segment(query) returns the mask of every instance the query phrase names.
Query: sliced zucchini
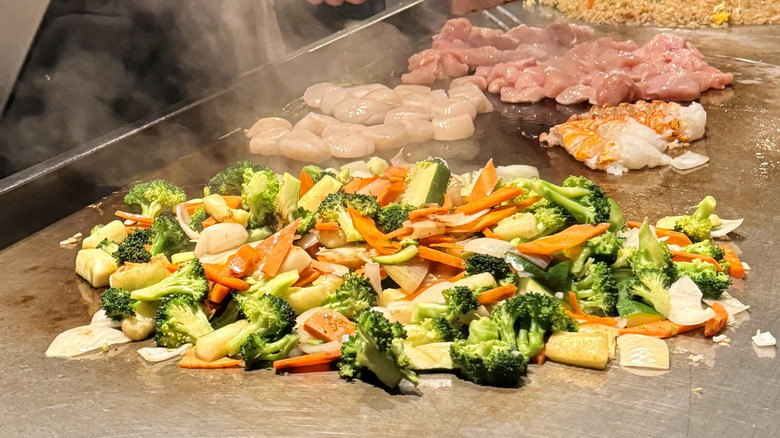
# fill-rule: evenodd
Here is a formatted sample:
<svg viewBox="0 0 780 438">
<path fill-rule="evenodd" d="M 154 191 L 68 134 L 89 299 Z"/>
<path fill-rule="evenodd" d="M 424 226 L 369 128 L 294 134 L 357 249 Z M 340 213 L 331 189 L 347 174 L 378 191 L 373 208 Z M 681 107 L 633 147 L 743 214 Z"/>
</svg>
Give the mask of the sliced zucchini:
<svg viewBox="0 0 780 438">
<path fill-rule="evenodd" d="M 410 245 L 405 247 L 399 251 L 393 254 L 387 255 L 382 255 L 371 257 L 376 262 L 382 264 L 397 264 L 405 262 L 410 260 L 418 254 L 418 250 L 416 245 Z"/>
<path fill-rule="evenodd" d="M 425 204 L 434 203 L 440 205 L 443 203 L 444 197 L 449 181 L 451 175 L 450 171 L 442 161 L 435 159 L 430 159 L 417 163 L 411 173 L 406 189 L 401 197 L 401 203 L 419 207 Z"/>
</svg>

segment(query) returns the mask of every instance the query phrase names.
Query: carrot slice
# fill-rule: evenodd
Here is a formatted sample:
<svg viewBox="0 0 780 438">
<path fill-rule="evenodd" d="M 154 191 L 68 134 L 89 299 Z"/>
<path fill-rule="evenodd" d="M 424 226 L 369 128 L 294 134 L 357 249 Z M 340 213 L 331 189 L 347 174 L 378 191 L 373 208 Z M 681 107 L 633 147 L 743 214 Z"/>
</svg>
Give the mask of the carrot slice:
<svg viewBox="0 0 780 438">
<path fill-rule="evenodd" d="M 222 197 L 229 208 L 234 209 L 239 208 L 242 204 L 242 200 L 241 196 L 235 195 L 223 195 Z"/>
<path fill-rule="evenodd" d="M 719 245 L 719 249 L 720 248 L 724 250 L 724 258 L 729 264 L 729 274 L 734 277 L 740 279 L 744 278 L 745 274 L 745 269 L 738 257 L 731 247 L 724 245 Z"/>
<path fill-rule="evenodd" d="M 299 195 L 301 197 L 313 187 L 314 183 L 312 179 L 308 173 L 303 170 L 301 170 L 299 177 L 300 183 L 301 181 Z"/>
<path fill-rule="evenodd" d="M 225 265 L 228 271 L 228 275 L 239 277 L 243 277 L 250 274 L 256 270 L 260 257 L 260 255 L 256 249 L 250 244 L 243 244 L 237 252 L 229 257 Z"/>
<path fill-rule="evenodd" d="M 461 225 L 455 227 L 449 228 L 448 232 L 455 233 L 476 233 L 496 224 L 502 220 L 511 216 L 517 212 L 516 207 L 500 207 L 502 208 L 497 208 L 486 214 L 467 224 Z"/>
<path fill-rule="evenodd" d="M 211 362 L 205 361 L 196 357 L 194 348 L 190 348 L 183 357 L 179 363 L 179 367 L 191 369 L 210 369 L 229 368 L 241 366 L 242 360 L 238 359 L 233 359 L 226 357 L 221 358 Z"/>
<path fill-rule="evenodd" d="M 545 346 L 543 346 L 541 350 L 532 358 L 532 362 L 539 366 L 543 365 L 546 361 L 547 359 Z"/>
<path fill-rule="evenodd" d="M 203 205 L 202 201 L 197 203 L 185 203 L 185 210 L 186 210 L 188 214 L 192 215 L 197 209 L 202 207 Z"/>
<path fill-rule="evenodd" d="M 311 283 L 322 275 L 322 273 L 310 266 L 303 271 L 300 275 L 298 280 L 292 285 L 295 287 L 300 287 Z"/>
<path fill-rule="evenodd" d="M 568 299 L 573 311 L 566 310 L 567 315 L 572 318 L 594 323 L 612 326 L 618 326 L 618 321 L 614 318 L 589 315 L 583 312 L 579 306 L 575 292 L 570 291 L 568 294 Z"/>
<path fill-rule="evenodd" d="M 452 208 L 453 204 L 451 198 L 445 194 L 444 196 L 444 200 L 441 206 L 432 207 L 424 208 L 417 209 L 409 212 L 409 219 L 412 220 L 425 217 L 432 214 L 444 214 L 448 213 Z"/>
<path fill-rule="evenodd" d="M 221 303 L 231 290 L 231 288 L 215 282 L 210 292 L 208 297 L 209 301 L 216 303 Z"/>
<path fill-rule="evenodd" d="M 693 330 L 703 327 L 704 324 L 693 325 L 685 326 L 677 325 L 668 320 L 663 320 L 628 328 L 620 328 L 620 334 L 639 334 L 661 338 L 667 338 L 677 334 Z"/>
<path fill-rule="evenodd" d="M 425 246 L 430 246 L 436 244 L 446 243 L 450 243 L 454 240 L 452 237 L 441 235 L 432 236 L 420 239 L 418 244 Z"/>
<path fill-rule="evenodd" d="M 511 284 L 501 286 L 488 290 L 484 291 L 477 296 L 477 301 L 481 304 L 485 305 L 494 303 L 510 298 L 515 295 L 517 289 L 515 285 Z"/>
<path fill-rule="evenodd" d="M 215 218 L 211 216 L 210 216 L 202 222 L 202 226 L 204 229 L 208 227 L 216 224 L 217 222 Z"/>
<path fill-rule="evenodd" d="M 490 208 L 502 203 L 510 200 L 524 193 L 522 189 L 510 186 L 506 186 L 499 189 L 487 196 L 478 199 L 474 199 L 463 205 L 455 209 L 452 213 L 463 213 L 467 215 L 475 213 L 485 209 Z"/>
<path fill-rule="evenodd" d="M 654 227 L 657 237 L 667 237 L 666 243 L 680 246 L 684 246 L 691 245 L 692 241 L 684 234 L 673 230 L 669 230 L 656 227 Z M 641 222 L 631 221 L 626 221 L 626 225 L 631 228 L 641 228 L 642 224 Z"/>
<path fill-rule="evenodd" d="M 581 244 L 590 239 L 603 233 L 610 228 L 610 224 L 606 223 L 596 225 L 580 224 L 571 226 L 555 234 L 548 236 L 529 242 L 523 243 L 517 246 L 517 251 L 528 253 L 550 255 L 573 247 Z"/>
<path fill-rule="evenodd" d="M 417 256 L 423 259 L 440 263 L 457 268 L 465 268 L 465 262 L 461 258 L 423 246 L 418 246 L 418 252 Z"/>
<path fill-rule="evenodd" d="M 725 326 L 727 322 L 728 318 L 728 313 L 722 304 L 715 301 L 711 307 L 715 313 L 716 316 L 705 322 L 705 326 L 704 335 L 708 337 L 714 336 L 721 332 L 721 331 Z"/>
<path fill-rule="evenodd" d="M 402 238 L 413 233 L 414 229 L 411 227 L 402 227 L 384 235 L 388 239 L 393 239 Z"/>
<path fill-rule="evenodd" d="M 154 218 L 142 216 L 142 215 L 117 210 L 115 213 L 115 216 L 127 220 L 131 220 L 139 223 L 148 224 L 153 224 Z"/>
<path fill-rule="evenodd" d="M 673 261 L 684 262 L 689 262 L 695 259 L 699 259 L 705 262 L 712 264 L 716 267 L 717 271 L 721 271 L 722 269 L 720 265 L 714 258 L 710 256 L 697 254 L 687 253 L 679 251 L 673 250 L 669 250 L 673 257 L 672 258 Z"/>
<path fill-rule="evenodd" d="M 495 167 L 492 159 L 490 159 L 480 173 L 475 182 L 469 197 L 470 200 L 477 200 L 488 196 L 493 190 L 498 182 L 498 178 Z"/>
<path fill-rule="evenodd" d="M 355 334 L 354 324 L 338 312 L 327 310 L 323 310 L 314 313 L 304 322 L 303 329 L 316 338 L 327 341 L 340 341 L 345 334 Z"/>
<path fill-rule="evenodd" d="M 320 231 L 337 231 L 341 228 L 339 228 L 339 224 L 334 222 L 322 222 L 324 223 L 319 223 L 315 224 L 315 230 Z"/>
<path fill-rule="evenodd" d="M 243 291 L 249 289 L 249 284 L 241 279 L 225 275 L 225 268 L 217 265 L 205 263 L 201 263 L 206 277 L 208 280 L 232 289 Z"/>
<path fill-rule="evenodd" d="M 377 250 L 381 254 L 392 254 L 398 250 L 398 244 L 391 243 L 389 239 L 377 229 L 375 224 L 372 219 L 362 215 L 357 211 L 351 208 L 348 208 L 348 212 L 352 221 L 354 226 L 368 244 Z"/>
<path fill-rule="evenodd" d="M 401 299 L 401 300 L 406 301 L 410 301 L 412 300 L 421 294 L 426 290 L 436 284 L 439 284 L 437 282 L 418 289 L 414 292 Z M 451 283 L 453 283 L 461 279 L 466 273 L 462 272 L 444 281 Z"/>
<path fill-rule="evenodd" d="M 276 371 L 280 373 L 297 374 L 311 373 L 326 372 L 334 371 L 335 369 L 334 362 L 329 362 L 327 363 L 319 364 L 302 366 L 291 368 L 287 368 Z"/>
<path fill-rule="evenodd" d="M 405 184 L 402 179 L 401 181 L 390 181 L 389 185 L 388 185 L 376 195 L 377 197 L 377 201 L 381 207 L 384 207 L 396 200 L 403 192 L 405 189 Z"/>
<path fill-rule="evenodd" d="M 290 358 L 279 360 L 273 362 L 273 368 L 276 370 L 285 370 L 289 368 L 295 368 L 316 365 L 327 364 L 338 360 L 341 356 L 341 350 L 336 350 L 327 352 L 311 354 Z"/>
<path fill-rule="evenodd" d="M 352 194 L 356 192 L 360 187 L 363 178 L 355 177 L 350 180 L 350 182 L 343 186 L 341 190 L 342 192 Z"/>
<path fill-rule="evenodd" d="M 485 237 L 490 238 L 501 240 L 490 228 L 484 228 L 481 232 Z"/>
<path fill-rule="evenodd" d="M 296 219 L 294 222 L 286 226 L 261 242 L 256 248 L 262 261 L 258 267 L 263 273 L 271 277 L 276 275 L 287 254 L 292 246 L 300 219 Z"/>
<path fill-rule="evenodd" d="M 383 176 L 392 181 L 403 181 L 406 177 L 408 173 L 409 169 L 406 167 L 402 167 L 390 166 L 383 172 Z"/>
</svg>

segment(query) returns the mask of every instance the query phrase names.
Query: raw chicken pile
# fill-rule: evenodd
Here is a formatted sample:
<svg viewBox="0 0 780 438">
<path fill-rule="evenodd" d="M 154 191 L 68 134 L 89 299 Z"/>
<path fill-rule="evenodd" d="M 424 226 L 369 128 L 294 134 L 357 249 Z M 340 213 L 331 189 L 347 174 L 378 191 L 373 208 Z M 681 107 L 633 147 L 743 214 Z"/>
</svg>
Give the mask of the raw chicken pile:
<svg viewBox="0 0 780 438">
<path fill-rule="evenodd" d="M 466 19 L 452 19 L 433 38 L 432 47 L 410 57 L 407 74 L 402 76 L 403 83 L 412 84 L 431 84 L 437 79 L 456 78 L 453 83 L 469 82 L 500 96 L 502 101 L 510 103 L 533 103 L 549 97 L 564 105 L 586 102 L 596 105 L 612 105 L 640 100 L 694 101 L 707 89 L 723 89 L 734 77 L 708 65 L 701 53 L 681 36 L 667 33 L 658 35 L 642 47 L 631 41 L 615 41 L 609 37 L 586 42 L 594 32 L 590 27 L 556 23 L 540 29 L 521 25 L 507 31 L 475 27 Z"/>
<path fill-rule="evenodd" d="M 331 158 L 357 158 L 372 154 L 377 150 L 398 149 L 408 144 L 431 140 L 457 140 L 467 138 L 474 134 L 474 120 L 477 114 L 492 112 L 493 106 L 481 90 L 473 84 L 453 84 L 447 92 L 419 85 L 400 85 L 392 89 L 382 84 L 372 84 L 346 88 L 329 83 L 311 85 L 305 92 L 303 98 L 308 107 L 319 109 L 321 113 L 310 112 L 294 125 L 285 119 L 274 117 L 260 119 L 245 133 L 250 139 L 250 153 L 264 155 L 281 155 L 294 160 L 321 164 Z"/>
<path fill-rule="evenodd" d="M 573 116 L 565 123 L 554 126 L 549 133 L 540 135 L 540 141 L 547 142 L 549 146 L 559 145 L 563 147 L 576 159 L 583 162 L 592 169 L 604 170 L 609 173 L 619 175 L 630 169 L 668 165 L 673 159 L 664 153 L 667 148 L 699 139 L 705 134 L 706 114 L 701 105 L 695 102 L 685 108 L 678 104 L 659 101 L 647 102 L 641 101 L 634 104 L 623 103 L 617 106 L 593 107 L 589 112 Z"/>
</svg>

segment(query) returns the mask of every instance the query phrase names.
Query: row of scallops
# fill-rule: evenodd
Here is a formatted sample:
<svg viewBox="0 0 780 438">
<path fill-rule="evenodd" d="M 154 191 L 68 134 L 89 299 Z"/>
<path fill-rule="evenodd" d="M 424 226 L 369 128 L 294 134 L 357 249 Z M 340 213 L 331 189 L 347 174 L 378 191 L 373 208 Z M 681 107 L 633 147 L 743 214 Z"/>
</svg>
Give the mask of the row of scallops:
<svg viewBox="0 0 780 438">
<path fill-rule="evenodd" d="M 357 158 L 372 154 L 377 150 L 398 149 L 408 144 L 436 140 L 449 141 L 467 138 L 475 134 L 474 120 L 478 114 L 493 112 L 493 105 L 476 85 L 469 83 L 456 83 L 446 91 L 419 85 L 401 85 L 391 88 L 381 84 L 372 84 L 349 87 L 343 87 L 330 83 L 320 83 L 311 86 L 304 92 L 303 99 L 306 104 L 320 112 L 310 112 L 294 125 L 285 119 L 276 117 L 261 118 L 245 133 L 250 139 L 250 153 L 268 156 L 280 155 L 293 160 L 321 164 L 331 158 Z"/>
</svg>

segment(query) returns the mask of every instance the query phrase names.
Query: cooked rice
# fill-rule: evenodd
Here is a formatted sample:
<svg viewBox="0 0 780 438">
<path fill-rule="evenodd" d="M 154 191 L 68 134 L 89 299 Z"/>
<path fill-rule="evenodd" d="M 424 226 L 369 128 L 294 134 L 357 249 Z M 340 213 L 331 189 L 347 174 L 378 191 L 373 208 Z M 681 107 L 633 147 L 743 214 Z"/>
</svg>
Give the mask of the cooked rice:
<svg viewBox="0 0 780 438">
<path fill-rule="evenodd" d="M 694 28 L 703 27 L 726 27 L 730 25 L 756 25 L 780 23 L 780 1 L 775 0 L 607 0 L 537 0 L 540 4 L 551 6 L 568 17 L 594 23 L 621 25 Z"/>
</svg>

